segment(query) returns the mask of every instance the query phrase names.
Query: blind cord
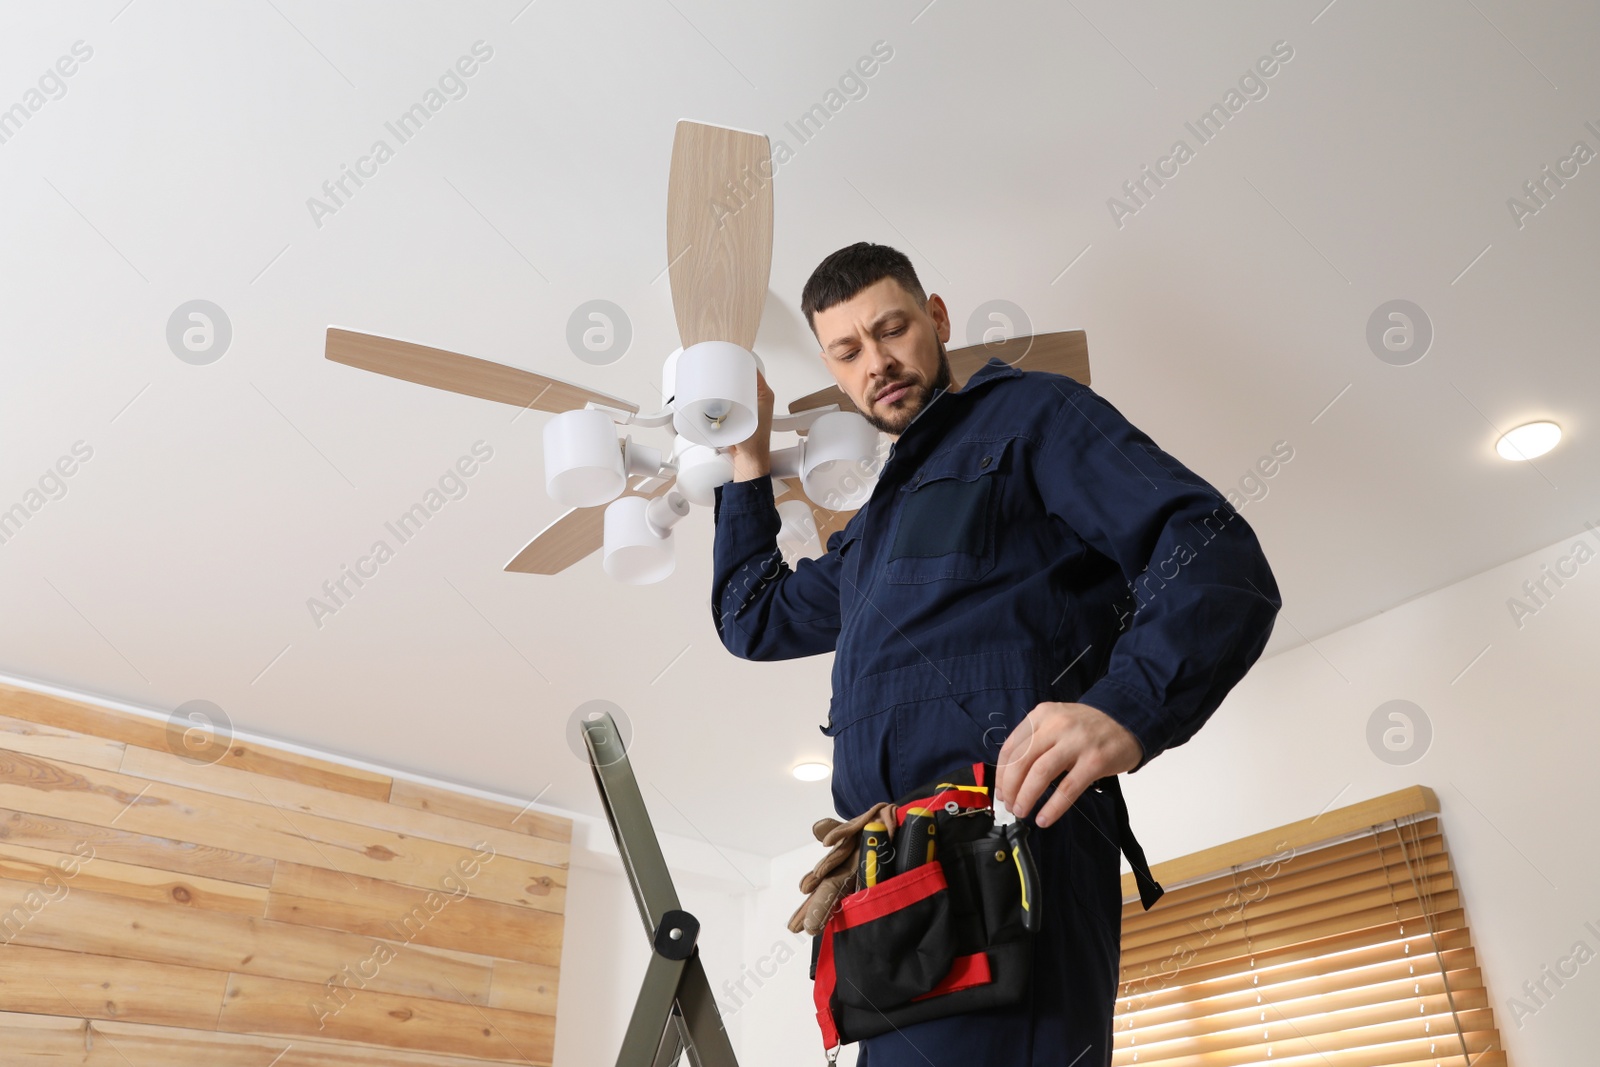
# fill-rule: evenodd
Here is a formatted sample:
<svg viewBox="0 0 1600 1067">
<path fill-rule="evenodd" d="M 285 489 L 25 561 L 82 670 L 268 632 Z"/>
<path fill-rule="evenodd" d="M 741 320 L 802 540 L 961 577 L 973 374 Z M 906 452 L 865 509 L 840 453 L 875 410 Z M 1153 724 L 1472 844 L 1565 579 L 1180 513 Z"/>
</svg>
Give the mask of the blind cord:
<svg viewBox="0 0 1600 1067">
<path fill-rule="evenodd" d="M 1408 828 L 1411 832 L 1413 843 L 1420 853 L 1420 838 L 1415 821 L 1406 824 L 1404 829 L 1396 818 L 1394 824 L 1407 870 L 1421 909 L 1440 969 L 1440 975 L 1465 1064 L 1471 1067 L 1472 1061 L 1450 985 L 1445 964 L 1436 934 L 1431 890 L 1425 893 L 1418 881 L 1410 857 L 1405 835 Z"/>
<path fill-rule="evenodd" d="M 1391 907 L 1402 937 L 1404 937 L 1404 920 L 1400 913 L 1394 893 L 1394 886 L 1388 875 L 1388 866 L 1383 844 L 1376 825 L 1369 826 L 1369 831 L 1372 835 L 1377 852 L 1379 869 L 1383 872 L 1386 886 L 1389 892 Z"/>
<path fill-rule="evenodd" d="M 1251 969 L 1254 970 L 1254 956 L 1253 941 L 1250 931 L 1247 907 L 1248 901 L 1243 895 L 1238 893 L 1239 887 L 1238 882 L 1239 868 L 1236 864 L 1231 871 L 1231 882 L 1234 893 L 1240 896 L 1240 904 L 1239 915 L 1245 939 L 1247 953 L 1251 958 Z"/>
</svg>

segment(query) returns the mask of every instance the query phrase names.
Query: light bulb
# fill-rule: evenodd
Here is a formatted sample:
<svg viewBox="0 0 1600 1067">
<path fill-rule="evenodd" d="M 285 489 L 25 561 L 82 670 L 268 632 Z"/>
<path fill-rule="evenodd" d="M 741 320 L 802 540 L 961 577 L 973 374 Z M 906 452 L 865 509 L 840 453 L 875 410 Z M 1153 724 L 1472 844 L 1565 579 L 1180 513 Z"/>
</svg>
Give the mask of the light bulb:
<svg viewBox="0 0 1600 1067">
<path fill-rule="evenodd" d="M 1496 443 L 1497 452 L 1503 458 L 1514 461 L 1523 461 L 1538 457 L 1552 450 L 1560 440 L 1562 431 L 1556 423 L 1548 421 L 1536 421 L 1519 426 L 1507 432 Z"/>
</svg>

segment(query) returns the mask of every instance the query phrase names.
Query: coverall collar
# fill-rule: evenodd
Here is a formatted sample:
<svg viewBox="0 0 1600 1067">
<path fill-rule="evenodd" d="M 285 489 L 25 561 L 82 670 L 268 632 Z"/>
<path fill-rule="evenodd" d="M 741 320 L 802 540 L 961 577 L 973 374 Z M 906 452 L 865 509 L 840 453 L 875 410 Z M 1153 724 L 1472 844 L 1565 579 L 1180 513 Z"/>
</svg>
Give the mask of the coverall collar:
<svg viewBox="0 0 1600 1067">
<path fill-rule="evenodd" d="M 951 395 L 957 398 L 956 403 L 960 403 L 959 399 L 992 381 L 1004 378 L 1021 376 L 1023 372 L 1015 366 L 1007 363 L 998 356 L 993 356 L 983 365 L 963 384 L 962 388 Z M 938 402 L 950 391 L 947 387 L 936 392 L 925 406 L 916 413 L 891 447 L 895 448 L 904 442 L 914 426 L 930 411 L 938 407 L 941 414 L 926 421 L 938 423 L 952 405 L 948 400 L 942 407 Z"/>
</svg>

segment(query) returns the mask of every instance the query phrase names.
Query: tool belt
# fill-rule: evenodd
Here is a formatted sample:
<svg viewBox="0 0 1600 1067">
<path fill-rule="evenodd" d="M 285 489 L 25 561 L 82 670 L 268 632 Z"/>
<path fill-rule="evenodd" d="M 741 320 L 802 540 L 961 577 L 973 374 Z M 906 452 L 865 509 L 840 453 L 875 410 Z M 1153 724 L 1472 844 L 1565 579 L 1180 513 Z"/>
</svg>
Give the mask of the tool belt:
<svg viewBox="0 0 1600 1067">
<path fill-rule="evenodd" d="M 859 887 L 839 900 L 813 944 L 811 973 L 818 1022 L 831 1060 L 838 1046 L 926 1020 L 1015 1003 L 1025 996 L 1032 966 L 1033 939 L 1040 925 L 1039 877 L 1028 843 L 1029 824 L 1019 821 L 996 827 L 991 797 L 995 765 L 975 762 L 896 801 L 893 839 L 872 823 L 862 834 Z M 1162 895 L 1129 828 L 1119 788 L 1116 797 L 1123 849 L 1131 860 L 1146 909 Z"/>
</svg>

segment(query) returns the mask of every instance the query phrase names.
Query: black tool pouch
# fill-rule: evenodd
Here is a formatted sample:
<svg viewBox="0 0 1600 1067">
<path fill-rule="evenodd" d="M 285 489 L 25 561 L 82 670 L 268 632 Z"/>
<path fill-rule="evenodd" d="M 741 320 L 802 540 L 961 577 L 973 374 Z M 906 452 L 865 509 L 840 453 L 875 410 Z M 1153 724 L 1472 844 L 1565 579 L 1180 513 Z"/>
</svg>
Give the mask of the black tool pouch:
<svg viewBox="0 0 1600 1067">
<path fill-rule="evenodd" d="M 1028 844 L 1029 825 L 1020 821 L 996 827 L 990 795 L 994 765 L 975 763 L 895 802 L 902 821 L 910 811 L 932 814 L 934 856 L 841 898 L 813 943 L 811 974 L 817 1015 L 826 1050 L 925 1020 L 1018 1002 L 1025 996 L 1031 971 L 1034 936 L 1040 920 L 1038 873 Z M 1142 853 L 1130 857 L 1143 872 L 1139 887 L 1148 907 L 1162 890 L 1148 875 Z M 896 845 L 908 839 L 903 824 Z"/>
<path fill-rule="evenodd" d="M 934 820 L 935 857 L 842 898 L 813 944 L 814 999 L 826 1049 L 879 1034 L 906 1024 L 1017 1001 L 1024 995 L 1031 966 L 1032 935 L 1037 926 L 1037 875 L 1027 843 L 1027 824 L 1016 823 L 996 828 L 989 793 L 994 767 L 979 763 L 900 799 L 897 811 L 928 811 Z"/>
</svg>

